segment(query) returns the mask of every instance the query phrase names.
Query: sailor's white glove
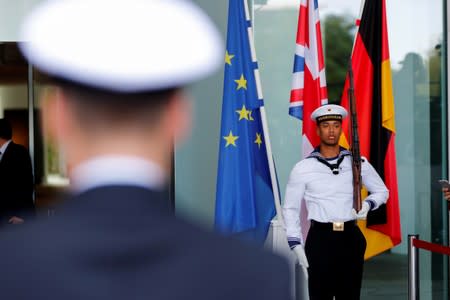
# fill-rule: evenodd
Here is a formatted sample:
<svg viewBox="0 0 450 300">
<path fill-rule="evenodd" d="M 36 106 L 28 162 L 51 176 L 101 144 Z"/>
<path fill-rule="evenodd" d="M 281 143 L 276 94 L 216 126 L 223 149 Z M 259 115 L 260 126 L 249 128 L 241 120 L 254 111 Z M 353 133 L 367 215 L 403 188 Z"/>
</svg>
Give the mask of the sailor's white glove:
<svg viewBox="0 0 450 300">
<path fill-rule="evenodd" d="M 361 209 L 358 213 L 353 207 L 352 211 L 352 215 L 357 219 L 361 219 L 365 220 L 370 209 L 370 204 L 366 201 L 364 201 L 362 205 Z"/>
<path fill-rule="evenodd" d="M 304 248 L 300 243 L 299 245 L 295 246 L 292 250 L 297 258 L 298 259 L 298 263 L 302 268 L 304 275 L 307 280 L 308 277 L 308 273 L 307 269 L 309 266 L 307 258 L 305 253 Z"/>
</svg>

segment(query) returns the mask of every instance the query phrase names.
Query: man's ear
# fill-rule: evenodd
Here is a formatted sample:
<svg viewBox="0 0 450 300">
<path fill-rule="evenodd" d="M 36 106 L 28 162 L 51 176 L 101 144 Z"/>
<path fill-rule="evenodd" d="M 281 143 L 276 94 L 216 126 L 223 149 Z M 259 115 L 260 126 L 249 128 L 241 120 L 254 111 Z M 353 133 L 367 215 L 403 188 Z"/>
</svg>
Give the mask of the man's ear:
<svg viewBox="0 0 450 300">
<path fill-rule="evenodd" d="M 65 105 L 63 99 L 63 95 L 62 91 L 58 88 L 54 87 L 49 87 L 44 90 L 41 96 L 42 99 L 41 104 L 42 127 L 45 134 L 48 137 L 53 141 L 59 141 L 61 136 L 65 134 L 66 130 L 67 123 L 67 117 L 65 111 Z"/>
<path fill-rule="evenodd" d="M 175 143 L 179 143 L 183 141 L 190 135 L 192 126 L 192 103 L 188 96 L 184 92 L 180 90 L 175 93 L 171 98 L 168 103 L 165 123 L 165 126 L 169 132 L 168 131 L 168 135 L 172 137 Z"/>
</svg>

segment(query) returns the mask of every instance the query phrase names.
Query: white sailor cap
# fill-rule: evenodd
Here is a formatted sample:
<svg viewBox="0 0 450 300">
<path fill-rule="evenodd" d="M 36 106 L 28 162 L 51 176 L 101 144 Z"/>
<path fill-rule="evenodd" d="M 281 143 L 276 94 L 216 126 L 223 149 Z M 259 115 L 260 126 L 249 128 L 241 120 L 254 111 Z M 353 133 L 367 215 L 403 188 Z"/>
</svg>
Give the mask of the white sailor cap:
<svg viewBox="0 0 450 300">
<path fill-rule="evenodd" d="M 207 15 L 190 1 L 171 0 L 49 0 L 37 6 L 25 20 L 22 26 L 20 47 L 25 57 L 37 68 L 50 76 L 97 88 L 120 92 L 136 92 L 158 90 L 186 85 L 215 71 L 221 64 L 224 52 L 221 36 Z"/>
<path fill-rule="evenodd" d="M 347 110 L 343 107 L 339 105 L 331 104 L 328 104 L 321 106 L 314 110 L 311 115 L 311 119 L 316 122 L 319 123 L 322 121 L 329 120 L 341 120 L 341 121 L 348 115 Z"/>
</svg>

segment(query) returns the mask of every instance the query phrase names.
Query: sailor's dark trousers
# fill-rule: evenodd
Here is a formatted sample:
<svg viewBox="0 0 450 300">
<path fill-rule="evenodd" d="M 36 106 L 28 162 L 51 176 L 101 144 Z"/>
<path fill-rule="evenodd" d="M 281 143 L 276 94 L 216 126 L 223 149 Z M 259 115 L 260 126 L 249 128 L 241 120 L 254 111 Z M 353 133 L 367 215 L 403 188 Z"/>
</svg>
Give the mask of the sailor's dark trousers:
<svg viewBox="0 0 450 300">
<path fill-rule="evenodd" d="M 310 300 L 332 300 L 334 296 L 336 300 L 359 300 L 361 287 L 366 241 L 358 226 L 353 222 L 346 222 L 343 231 L 334 231 L 331 223 L 320 223 L 312 221 L 310 230 L 305 245 L 305 250 L 309 265 L 308 271 L 309 277 L 309 290 Z"/>
</svg>

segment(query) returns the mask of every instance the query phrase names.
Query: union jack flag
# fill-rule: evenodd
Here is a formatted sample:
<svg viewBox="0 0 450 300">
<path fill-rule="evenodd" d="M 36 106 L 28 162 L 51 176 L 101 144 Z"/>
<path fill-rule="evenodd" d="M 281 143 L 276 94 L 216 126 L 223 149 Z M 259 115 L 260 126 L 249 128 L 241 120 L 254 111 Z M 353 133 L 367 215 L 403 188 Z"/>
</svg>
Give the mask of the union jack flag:
<svg viewBox="0 0 450 300">
<path fill-rule="evenodd" d="M 310 120 L 310 116 L 314 109 L 324 104 L 328 103 L 324 60 L 323 55 L 321 33 L 317 0 L 301 0 L 298 23 L 292 85 L 290 100 L 289 114 L 303 121 L 303 156 L 305 157 L 320 143 L 315 132 L 315 123 Z"/>
<path fill-rule="evenodd" d="M 328 103 L 324 60 L 323 56 L 320 24 L 318 6 L 318 0 L 301 0 L 299 14 L 293 75 L 289 114 L 303 121 L 302 130 L 303 157 L 307 156 L 318 146 L 320 141 L 315 131 L 315 122 L 310 119 L 311 113 L 318 107 Z M 307 220 L 307 209 L 304 201 L 302 201 L 301 208 L 301 218 L 302 222 L 301 226 L 303 239 L 306 240 L 307 234 L 309 230 L 309 223 Z"/>
</svg>

